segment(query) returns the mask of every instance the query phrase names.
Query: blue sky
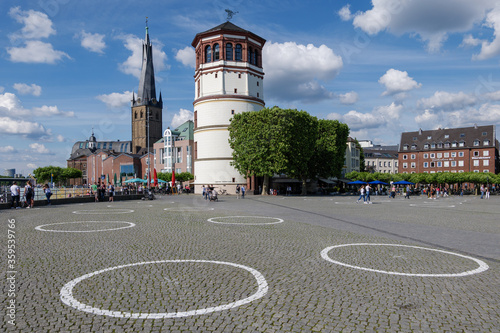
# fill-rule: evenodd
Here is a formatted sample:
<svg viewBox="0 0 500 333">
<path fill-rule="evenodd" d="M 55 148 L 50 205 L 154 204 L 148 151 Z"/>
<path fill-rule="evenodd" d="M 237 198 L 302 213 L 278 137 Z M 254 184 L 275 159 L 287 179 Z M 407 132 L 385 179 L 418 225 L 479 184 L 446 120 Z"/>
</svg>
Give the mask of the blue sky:
<svg viewBox="0 0 500 333">
<path fill-rule="evenodd" d="M 354 138 L 371 140 L 376 144 L 398 144 L 401 131 L 491 124 L 500 125 L 500 6 L 496 0 L 418 0 L 328 1 L 245 1 L 239 0 L 183 1 L 1 0 L 0 8 L 0 175 L 7 168 L 15 168 L 18 173 L 27 174 L 37 167 L 51 165 L 65 166 L 73 143 L 88 138 L 93 128 L 99 140 L 131 140 L 130 109 L 131 92 L 138 90 L 141 55 L 141 42 L 145 33 L 145 18 L 149 16 L 149 30 L 153 43 L 157 90 L 162 92 L 164 104 L 164 127 L 174 127 L 192 117 L 194 93 L 194 51 L 190 45 L 196 33 L 207 30 L 226 21 L 226 8 L 238 13 L 232 19 L 233 23 L 268 40 L 263 51 L 264 73 L 264 98 L 267 106 L 302 109 L 320 118 L 337 119 L 348 124 Z"/>
</svg>

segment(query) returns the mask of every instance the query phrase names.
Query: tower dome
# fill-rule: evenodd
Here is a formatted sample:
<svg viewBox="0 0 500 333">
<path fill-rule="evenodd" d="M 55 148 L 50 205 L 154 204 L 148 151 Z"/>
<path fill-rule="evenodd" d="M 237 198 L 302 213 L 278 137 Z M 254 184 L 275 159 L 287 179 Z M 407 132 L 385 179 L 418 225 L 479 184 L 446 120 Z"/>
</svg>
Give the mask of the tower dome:
<svg viewBox="0 0 500 333">
<path fill-rule="evenodd" d="M 94 133 L 92 128 L 92 133 L 90 137 L 89 136 L 89 141 L 88 148 L 89 148 L 91 152 L 95 152 L 97 148 L 97 140 L 94 134 Z"/>
<path fill-rule="evenodd" d="M 199 190 L 202 185 L 212 184 L 217 187 L 222 185 L 229 192 L 234 192 L 237 184 L 247 184 L 247 179 L 243 176 L 231 165 L 232 159 L 232 151 L 228 143 L 229 135 L 228 127 L 234 114 L 260 110 L 265 106 L 263 94 L 263 83 L 264 73 L 262 67 L 262 50 L 266 41 L 252 32 L 243 29 L 228 21 L 209 30 L 197 34 L 192 43 L 196 56 L 194 115 L 194 157 L 195 189 Z"/>
</svg>

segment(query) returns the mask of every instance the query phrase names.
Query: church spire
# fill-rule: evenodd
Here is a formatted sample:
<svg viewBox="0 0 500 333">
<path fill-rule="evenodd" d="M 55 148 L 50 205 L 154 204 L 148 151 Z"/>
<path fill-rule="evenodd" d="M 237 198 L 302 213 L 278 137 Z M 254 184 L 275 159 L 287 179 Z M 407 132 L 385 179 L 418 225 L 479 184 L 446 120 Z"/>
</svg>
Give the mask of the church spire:
<svg viewBox="0 0 500 333">
<path fill-rule="evenodd" d="M 144 42 L 143 40 L 142 57 L 142 67 L 140 79 L 137 99 L 138 105 L 150 105 L 156 103 L 156 96 L 155 83 L 153 62 L 152 45 L 150 41 L 149 34 L 148 21 L 146 16 L 146 34 Z"/>
</svg>

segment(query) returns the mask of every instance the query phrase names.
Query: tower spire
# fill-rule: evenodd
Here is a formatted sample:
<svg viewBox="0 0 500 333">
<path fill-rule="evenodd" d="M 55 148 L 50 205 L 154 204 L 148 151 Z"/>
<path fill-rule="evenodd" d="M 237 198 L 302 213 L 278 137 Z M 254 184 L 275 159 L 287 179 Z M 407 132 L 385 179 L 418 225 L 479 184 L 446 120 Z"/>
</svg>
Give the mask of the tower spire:
<svg viewBox="0 0 500 333">
<path fill-rule="evenodd" d="M 144 42 L 143 40 L 142 57 L 142 67 L 140 79 L 138 92 L 137 101 L 140 105 L 150 105 L 156 98 L 155 81 L 154 74 L 152 45 L 149 38 L 148 18 L 146 16 L 146 34 Z"/>
</svg>

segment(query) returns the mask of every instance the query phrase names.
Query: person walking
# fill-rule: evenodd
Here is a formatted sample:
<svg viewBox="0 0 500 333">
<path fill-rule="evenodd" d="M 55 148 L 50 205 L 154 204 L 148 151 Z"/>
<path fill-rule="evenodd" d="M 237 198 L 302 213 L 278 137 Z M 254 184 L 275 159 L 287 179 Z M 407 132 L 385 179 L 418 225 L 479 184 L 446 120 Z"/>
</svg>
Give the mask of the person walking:
<svg viewBox="0 0 500 333">
<path fill-rule="evenodd" d="M 410 199 L 410 192 L 411 190 L 410 185 L 407 185 L 406 190 L 405 197 L 406 199 Z"/>
<path fill-rule="evenodd" d="M 360 203 L 359 202 L 363 197 L 363 201 L 366 202 L 365 191 L 364 185 L 363 184 L 360 188 L 359 193 L 360 191 L 360 196 L 356 202 L 356 203 Z"/>
<path fill-rule="evenodd" d="M 366 199 L 365 203 L 371 204 L 370 194 L 371 192 L 371 188 L 369 184 L 367 184 L 365 188 L 366 194 Z"/>
<path fill-rule="evenodd" d="M 239 183 L 236 187 L 235 191 L 237 196 L 237 199 L 241 198 L 240 197 L 240 188 Z"/>
<path fill-rule="evenodd" d="M 490 198 L 490 192 L 489 187 L 486 187 L 485 192 L 485 198 L 488 199 Z"/>
<path fill-rule="evenodd" d="M 484 184 L 482 184 L 480 188 L 481 195 L 480 199 L 483 199 L 484 198 L 485 190 Z"/>
<path fill-rule="evenodd" d="M 50 197 L 52 196 L 52 193 L 48 184 L 45 184 L 43 188 L 44 192 L 46 196 L 47 201 L 47 205 L 51 205 Z"/>
<path fill-rule="evenodd" d="M 92 184 L 91 187 L 92 193 L 93 193 L 95 198 L 95 202 L 98 202 L 99 201 L 98 192 L 98 187 L 96 183 L 94 182 L 93 186 Z"/>
<path fill-rule="evenodd" d="M 112 183 L 110 181 L 109 183 L 108 188 L 109 200 L 110 202 L 114 202 L 114 195 L 115 189 Z"/>
<path fill-rule="evenodd" d="M 392 185 L 390 195 L 389 197 L 391 198 L 395 198 L 396 190 L 396 189 L 395 185 Z"/>
<path fill-rule="evenodd" d="M 19 209 L 20 207 L 20 187 L 18 186 L 16 181 L 14 181 L 12 186 L 10 187 L 11 195 L 11 209 L 16 208 L 14 209 Z"/>
<path fill-rule="evenodd" d="M 245 192 L 246 190 L 244 185 L 241 186 L 242 199 L 244 199 L 245 195 Z"/>
</svg>

